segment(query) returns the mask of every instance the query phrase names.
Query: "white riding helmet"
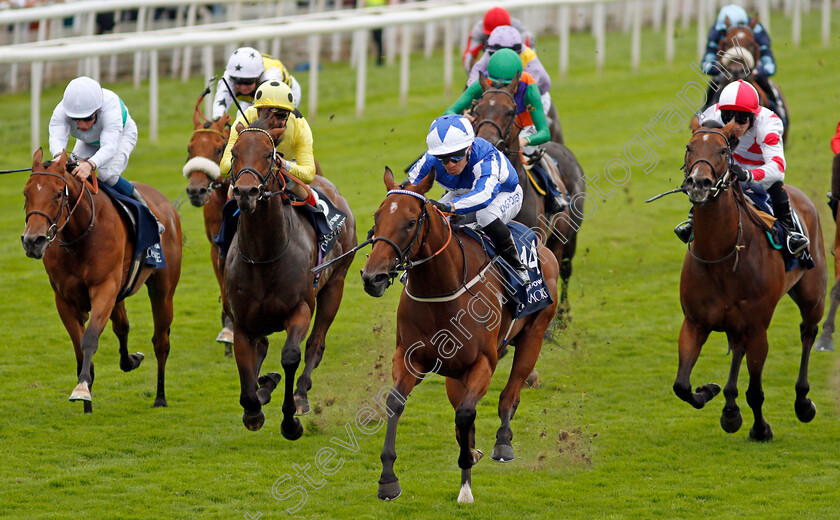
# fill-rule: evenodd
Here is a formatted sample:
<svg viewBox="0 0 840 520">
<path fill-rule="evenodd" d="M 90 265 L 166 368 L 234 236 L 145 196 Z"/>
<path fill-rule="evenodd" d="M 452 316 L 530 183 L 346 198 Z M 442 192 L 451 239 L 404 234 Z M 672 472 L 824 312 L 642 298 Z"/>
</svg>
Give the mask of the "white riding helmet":
<svg viewBox="0 0 840 520">
<path fill-rule="evenodd" d="M 726 19 L 728 18 L 730 22 L 730 26 L 748 25 L 749 21 L 749 16 L 742 6 L 734 4 L 730 4 L 721 8 L 718 14 L 715 25 L 718 30 L 722 30 L 726 28 Z"/>
<path fill-rule="evenodd" d="M 426 139 L 429 154 L 436 156 L 443 155 L 465 149 L 473 143 L 475 137 L 472 125 L 468 119 L 461 115 L 453 114 L 439 117 L 433 121 Z"/>
<path fill-rule="evenodd" d="M 103 105 L 103 93 L 102 88 L 98 82 L 88 77 L 83 76 L 72 80 L 66 87 L 63 95 L 62 104 L 64 110 L 68 117 L 76 119 L 86 118 L 94 114 Z"/>
<path fill-rule="evenodd" d="M 256 49 L 249 47 L 241 47 L 232 54 L 226 66 L 226 72 L 230 77 L 237 78 L 259 78 L 265 69 L 262 56 Z"/>
</svg>

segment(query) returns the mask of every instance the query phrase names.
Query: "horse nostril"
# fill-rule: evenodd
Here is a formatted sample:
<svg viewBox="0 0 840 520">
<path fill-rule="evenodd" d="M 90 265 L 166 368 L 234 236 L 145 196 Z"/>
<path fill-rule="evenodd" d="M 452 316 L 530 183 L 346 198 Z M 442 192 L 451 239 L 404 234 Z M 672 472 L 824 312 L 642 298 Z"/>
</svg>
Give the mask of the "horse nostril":
<svg viewBox="0 0 840 520">
<path fill-rule="evenodd" d="M 206 188 L 201 188 L 198 192 L 198 193 L 200 196 L 204 196 L 208 193 L 208 189 Z"/>
<path fill-rule="evenodd" d="M 238 198 L 241 196 L 240 189 L 241 188 L 235 187 L 232 190 L 234 197 Z"/>
<path fill-rule="evenodd" d="M 257 198 L 259 195 L 259 189 L 255 187 L 251 187 L 248 191 L 248 197 L 251 198 Z"/>
<path fill-rule="evenodd" d="M 703 178 L 702 184 L 704 189 L 709 189 L 711 188 L 713 184 L 711 179 L 707 178 L 705 178 L 704 180 Z"/>
</svg>

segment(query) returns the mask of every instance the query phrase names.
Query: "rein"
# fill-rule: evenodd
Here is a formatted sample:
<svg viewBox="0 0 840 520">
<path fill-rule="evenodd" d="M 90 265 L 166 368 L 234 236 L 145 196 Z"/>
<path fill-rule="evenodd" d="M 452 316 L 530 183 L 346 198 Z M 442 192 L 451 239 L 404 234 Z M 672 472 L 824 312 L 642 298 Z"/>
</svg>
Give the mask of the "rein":
<svg viewBox="0 0 840 520">
<path fill-rule="evenodd" d="M 79 196 L 71 209 L 69 202 L 69 185 L 66 176 L 46 171 L 33 171 L 29 177 L 39 175 L 55 177 L 61 179 L 65 184 L 64 188 L 61 192 L 61 200 L 58 213 L 54 218 L 42 211 L 38 210 L 33 210 L 27 213 L 25 217 L 25 224 L 32 215 L 40 215 L 46 218 L 50 225 L 47 231 L 47 235 L 48 243 L 52 243 L 64 229 L 71 219 L 83 196 L 87 192 L 91 205 L 91 219 L 89 224 L 85 231 L 78 237 L 68 242 L 59 241 L 59 245 L 63 247 L 68 247 L 80 241 L 84 238 L 92 231 L 95 221 L 95 205 L 93 197 L 93 193 L 98 192 L 98 182 L 96 176 L 92 174 L 92 188 L 88 190 L 86 182 L 81 182 L 82 185 Z M 58 226 L 58 222 L 66 207 L 68 213 L 63 225 Z"/>
</svg>

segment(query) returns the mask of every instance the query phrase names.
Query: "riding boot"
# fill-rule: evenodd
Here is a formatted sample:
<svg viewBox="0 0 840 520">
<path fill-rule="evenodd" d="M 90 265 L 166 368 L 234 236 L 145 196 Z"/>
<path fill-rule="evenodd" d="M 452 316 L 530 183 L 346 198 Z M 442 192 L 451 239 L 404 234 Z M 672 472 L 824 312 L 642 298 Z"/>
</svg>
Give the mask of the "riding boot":
<svg viewBox="0 0 840 520">
<path fill-rule="evenodd" d="M 791 210 L 789 198 L 787 193 L 782 187 L 779 181 L 779 188 L 767 191 L 771 194 L 774 215 L 787 234 L 787 246 L 790 253 L 795 256 L 799 254 L 807 248 L 809 244 L 809 239 L 804 235 L 796 230 Z"/>
<path fill-rule="evenodd" d="M 688 220 L 685 221 L 677 225 L 674 229 L 675 234 L 677 235 L 680 240 L 687 244 L 691 239 L 693 232 L 693 206 L 688 213 Z"/>
<path fill-rule="evenodd" d="M 523 284 L 527 284 L 529 281 L 528 269 L 522 263 L 509 229 L 501 220 L 497 218 L 487 225 L 482 228 L 493 243 L 499 255 L 506 261 Z"/>
<path fill-rule="evenodd" d="M 567 208 L 569 204 L 566 197 L 555 183 L 549 174 L 547 176 L 547 182 L 553 183 L 553 189 L 548 189 L 545 197 L 546 207 L 547 211 L 552 214 L 560 213 Z M 540 167 L 546 172 L 550 171 L 545 162 L 552 159 L 545 154 L 540 160 Z M 556 192 L 558 195 L 552 195 L 552 192 Z"/>
<path fill-rule="evenodd" d="M 149 206 L 143 197 L 136 188 L 131 194 L 131 198 L 137 201 L 148 209 L 150 213 L 156 221 L 159 233 L 161 235 L 165 232 L 165 228 L 155 215 L 151 210 Z"/>
</svg>

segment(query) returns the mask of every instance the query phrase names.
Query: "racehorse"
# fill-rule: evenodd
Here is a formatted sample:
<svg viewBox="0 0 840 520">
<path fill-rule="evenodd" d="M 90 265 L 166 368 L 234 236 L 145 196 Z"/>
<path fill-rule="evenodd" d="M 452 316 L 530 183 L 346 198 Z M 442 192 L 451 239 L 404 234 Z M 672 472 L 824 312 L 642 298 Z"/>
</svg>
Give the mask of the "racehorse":
<svg viewBox="0 0 840 520">
<path fill-rule="evenodd" d="M 840 211 L 836 211 L 835 216 L 834 260 L 835 282 L 829 294 L 830 298 L 829 310 L 823 325 L 823 331 L 816 342 L 815 350 L 830 351 L 834 350 L 832 335 L 835 329 L 835 319 L 837 310 L 840 303 L 840 216 Z M 835 154 L 833 159 L 831 191 L 830 195 L 836 205 L 840 199 L 840 154 Z"/>
<path fill-rule="evenodd" d="M 312 387 L 311 373 L 322 359 L 325 348 L 325 337 L 340 305 L 346 273 L 354 256 L 350 254 L 324 271 L 316 282 L 311 270 L 318 262 L 318 245 L 312 223 L 293 206 L 301 204 L 290 200 L 284 191 L 286 179 L 278 170 L 275 158 L 275 144 L 285 130 L 270 123 L 271 114 L 245 126 L 238 124 L 239 137 L 232 150 L 232 170 L 233 193 L 241 213 L 236 234 L 226 257 L 223 306 L 233 322 L 235 359 L 239 370 L 241 386 L 240 404 L 244 407 L 243 423 L 250 430 L 259 430 L 266 419 L 261 407 L 268 402 L 281 374 L 273 373 L 258 378 L 269 345 L 265 336 L 285 329 L 287 336 L 282 352 L 282 365 L 286 376 L 281 432 L 286 439 L 297 440 L 304 430 L 295 415 L 309 412 L 307 391 Z M 355 221 L 346 201 L 331 182 L 317 175 L 311 185 L 326 194 L 347 217 L 328 260 L 356 246 Z M 297 390 L 293 388 L 294 377 L 301 358 L 300 345 L 308 331 L 317 306 L 314 327 L 306 342 L 305 367 L 297 382 Z"/>
<path fill-rule="evenodd" d="M 746 356 L 750 379 L 746 399 L 754 414 L 754 424 L 750 430 L 750 438 L 761 441 L 772 440 L 772 430 L 762 414 L 763 401 L 762 374 L 768 351 L 767 329 L 780 298 L 787 292 L 799 308 L 802 321 L 800 328 L 802 350 L 799 374 L 796 384 L 795 412 L 801 422 L 810 422 L 816 414 L 816 407 L 807 396 L 810 387 L 807 376 L 810 352 L 823 314 L 826 285 L 826 269 L 819 218 L 815 206 L 800 190 L 790 185 L 785 187 L 810 239 L 815 268 L 808 270 L 800 266 L 786 273 L 783 258 L 768 242 L 764 225 L 747 203 L 740 184 L 734 181 L 728 168 L 731 152 L 729 140 L 735 121 L 723 127 L 714 122 L 708 122 L 701 128 L 695 119 L 692 123 L 693 134 L 687 146 L 684 165 L 686 176 L 682 186 L 694 207 L 694 239 L 685 255 L 680 284 L 680 299 L 685 318 L 679 335 L 679 367 L 673 389 L 677 396 L 697 408 L 701 408 L 721 390 L 715 383 L 704 384 L 692 392 L 690 374 L 711 331 L 726 332 L 732 356 L 729 378 L 723 390 L 725 401 L 720 421 L 725 432 L 734 433 L 742 424 L 741 413 L 736 403 L 738 374 L 742 360 Z"/>
<path fill-rule="evenodd" d="M 129 354 L 127 348 L 129 326 L 124 301 L 117 301 L 118 294 L 125 283 L 133 258 L 133 246 L 129 239 L 129 230 L 109 197 L 67 173 L 67 155 L 63 151 L 58 159 L 42 163 L 43 153 L 40 148 L 34 153 L 32 171 L 24 189 L 26 224 L 21 239 L 27 257 L 42 259 L 55 295 L 57 310 L 74 346 L 77 364 L 78 384 L 70 396 L 70 401 L 83 400 L 85 413 L 92 412 L 91 389 L 94 378 L 93 354 L 97 351 L 99 338 L 109 318 L 120 345 L 120 368 L 126 372 L 136 369 L 143 359 L 142 353 Z M 175 208 L 161 193 L 146 185 L 134 183 L 166 230 L 160 239 L 167 267 L 161 269 L 143 268 L 132 295 L 145 283 L 151 301 L 154 324 L 153 344 L 157 361 L 157 390 L 154 407 L 167 406 L 164 388 L 165 365 L 170 349 L 169 333 L 173 315 L 173 296 L 180 276 L 182 239 L 180 220 Z"/>
<path fill-rule="evenodd" d="M 222 221 L 222 210 L 227 198 L 229 178 L 221 176 L 219 167 L 230 132 L 230 116 L 226 114 L 214 121 L 209 121 L 202 112 L 200 107 L 204 94 L 196 102 L 193 117 L 194 131 L 188 146 L 188 160 L 184 167 L 184 174 L 188 179 L 187 194 L 191 204 L 196 207 L 203 207 L 203 213 L 206 236 L 210 243 L 211 260 L 216 278 L 222 292 L 224 285 L 224 262 L 221 258 L 218 246 L 213 242 L 213 237 L 219 234 Z M 231 347 L 233 338 L 229 317 L 222 311 L 222 328 L 217 337 L 217 341 L 225 343 L 225 355 L 232 355 Z"/>
<path fill-rule="evenodd" d="M 719 43 L 720 64 L 727 69 L 727 74 L 720 75 L 719 87 L 711 97 L 707 100 L 706 107 L 716 103 L 723 88 L 730 83 L 742 79 L 750 83 L 758 92 L 760 105 L 774 110 L 784 123 L 783 140 L 787 140 L 790 121 L 788 107 L 781 90 L 773 81 L 768 78 L 764 88 L 756 77 L 755 69 L 759 63 L 761 52 L 759 44 L 756 42 L 753 30 L 758 18 L 754 16 L 749 25 L 730 26 L 729 19 L 726 20 L 728 29 L 725 35 Z M 769 85 L 775 92 L 779 107 L 772 107 L 765 89 Z"/>
<path fill-rule="evenodd" d="M 503 88 L 492 88 L 483 76 L 478 76 L 483 92 L 481 99 L 473 108 L 471 113 L 476 134 L 492 143 L 509 158 L 516 169 L 523 192 L 522 210 L 514 219 L 534 230 L 539 230 L 543 241 L 554 254 L 560 264 L 561 294 L 558 309 L 561 322 L 569 313 L 568 285 L 572 272 L 572 262 L 576 249 L 577 234 L 581 226 L 584 207 L 585 182 L 582 169 L 573 153 L 564 145 L 550 142 L 543 145 L 547 154 L 559 164 L 561 182 L 558 189 L 565 191 L 571 205 L 563 211 L 555 214 L 547 214 L 545 208 L 545 198 L 533 185 L 523 164 L 519 141 L 519 132 L 522 128 L 516 115 L 515 95 L 518 84 L 518 78 Z M 552 166 L 550 160 L 545 162 Z"/>
<path fill-rule="evenodd" d="M 458 464 L 462 471 L 461 486 L 458 502 L 472 503 L 471 468 L 483 456 L 475 447 L 476 405 L 486 392 L 498 360 L 498 353 L 509 341 L 516 346 L 511 373 L 500 398 L 498 407 L 501 424 L 491 458 L 499 462 L 514 459 L 510 422 L 518 405 L 521 387 L 535 365 L 546 330 L 556 311 L 558 263 L 549 250 L 540 244 L 539 256 L 552 303 L 541 310 L 513 321 L 511 311 L 499 301 L 504 295 L 499 276 L 487 276 L 489 269 L 499 269 L 498 264 L 489 263 L 482 246 L 461 232 L 454 232 L 446 219 L 425 196 L 433 185 L 435 174 L 431 173 L 418 184 L 399 189 L 390 169 L 385 169 L 384 180 L 388 194 L 374 215 L 373 248 L 362 272 L 365 291 L 376 297 L 381 296 L 398 270 L 405 270 L 407 276 L 397 313 L 397 336 L 392 368 L 394 386 L 386 401 L 389 415 L 381 458 L 383 466 L 377 496 L 383 500 L 393 500 L 402 493 L 394 471 L 396 427 L 408 395 L 417 384 L 434 373 L 444 376 L 449 400 L 455 410 L 456 438 L 460 448 Z"/>
</svg>

